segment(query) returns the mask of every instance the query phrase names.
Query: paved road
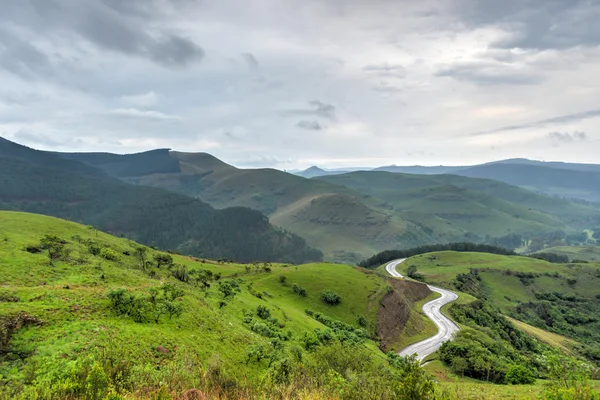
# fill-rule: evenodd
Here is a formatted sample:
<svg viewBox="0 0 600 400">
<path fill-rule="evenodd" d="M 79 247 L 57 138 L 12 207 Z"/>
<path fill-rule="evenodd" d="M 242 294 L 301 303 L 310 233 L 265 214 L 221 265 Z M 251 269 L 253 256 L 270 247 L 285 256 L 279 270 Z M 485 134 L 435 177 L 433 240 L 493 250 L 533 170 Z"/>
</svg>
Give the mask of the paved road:
<svg viewBox="0 0 600 400">
<path fill-rule="evenodd" d="M 430 290 L 440 293 L 442 296 L 423 305 L 423 311 L 434 323 L 438 328 L 438 333 L 432 337 L 408 346 L 400 351 L 400 355 L 405 356 L 417 353 L 417 358 L 422 361 L 424 358 L 438 350 L 443 343 L 451 339 L 453 334 L 459 330 L 458 326 L 441 313 L 441 307 L 459 298 L 456 293 L 429 285 L 428 286 Z M 403 276 L 396 271 L 396 267 L 407 259 L 400 259 L 391 262 L 386 265 L 386 270 L 392 277 L 402 278 Z"/>
</svg>

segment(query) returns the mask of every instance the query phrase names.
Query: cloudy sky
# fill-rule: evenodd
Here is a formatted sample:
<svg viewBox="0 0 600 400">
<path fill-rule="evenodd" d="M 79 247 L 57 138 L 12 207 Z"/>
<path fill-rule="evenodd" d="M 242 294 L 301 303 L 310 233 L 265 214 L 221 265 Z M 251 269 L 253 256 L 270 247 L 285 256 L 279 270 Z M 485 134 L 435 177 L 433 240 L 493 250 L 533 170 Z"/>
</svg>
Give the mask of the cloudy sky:
<svg viewBox="0 0 600 400">
<path fill-rule="evenodd" d="M 600 163 L 600 2 L 591 0 L 215 0 L 0 0 L 0 136 L 41 150 L 135 152 L 161 147 L 184 151 L 207 151 L 230 163 L 248 167 L 304 168 L 314 164 L 326 167 L 354 166 L 468 164 L 513 157 Z"/>
</svg>

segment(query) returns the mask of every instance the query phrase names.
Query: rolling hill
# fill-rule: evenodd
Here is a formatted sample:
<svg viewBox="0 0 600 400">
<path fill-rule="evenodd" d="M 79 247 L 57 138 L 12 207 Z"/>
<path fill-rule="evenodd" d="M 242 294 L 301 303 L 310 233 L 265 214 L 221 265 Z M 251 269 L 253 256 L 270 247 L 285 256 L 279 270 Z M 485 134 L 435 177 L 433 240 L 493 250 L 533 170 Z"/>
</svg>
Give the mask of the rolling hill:
<svg viewBox="0 0 600 400">
<path fill-rule="evenodd" d="M 422 175 L 369 171 L 361 171 L 307 179 L 273 169 L 238 169 L 206 153 L 187 153 L 158 149 L 138 154 L 120 155 L 104 153 L 60 153 L 36 152 L 37 167 L 42 168 L 43 160 L 64 163 L 61 170 L 108 182 L 136 184 L 138 189 L 126 185 L 127 191 L 138 190 L 141 197 L 151 198 L 148 186 L 196 198 L 217 208 L 246 207 L 260 211 L 269 217 L 274 224 L 305 238 L 308 244 L 323 251 L 327 260 L 354 263 L 374 252 L 390 248 L 408 248 L 423 244 L 457 241 L 485 242 L 515 248 L 535 238 L 535 244 L 556 242 L 556 238 L 579 237 L 582 231 L 600 226 L 600 212 L 593 207 L 543 195 L 497 181 L 451 175 Z M 195 251 L 198 241 L 176 234 L 176 238 L 137 238 L 143 241 L 163 239 L 169 248 L 177 247 L 182 251 Z M 69 207 L 69 213 L 49 212 L 62 217 L 79 218 L 74 213 L 77 207 Z M 51 206 L 45 201 L 43 206 L 16 208 L 38 212 Z M 0 197 L 4 208 L 15 209 L 15 204 Z M 78 184 L 86 187 L 85 179 L 80 179 L 77 184 L 66 185 L 76 192 Z M 236 208 L 236 219 L 249 213 Z M 4 141 L 5 147 L 14 148 L 19 145 Z M 119 205 L 116 192 L 110 202 Z M 222 214 L 233 215 L 234 211 L 225 209 Z M 253 253 L 264 252 L 264 245 L 257 245 L 260 249 Z M 228 251 L 237 256 L 236 249 L 231 247 Z M 87 212 L 82 214 L 96 225 Z M 216 245 L 207 243 L 205 247 L 211 248 Z M 119 228 L 108 224 L 107 229 Z M 72 193 L 62 196 L 68 200 Z M 225 223 L 222 217 L 216 224 Z M 133 225 L 141 223 L 139 217 Z M 132 232 L 117 231 L 128 235 Z"/>
<path fill-rule="evenodd" d="M 592 362 L 600 363 L 600 299 L 597 288 L 600 283 L 600 263 L 570 264 L 555 264 L 527 257 L 497 255 L 484 253 L 461 253 L 446 251 L 419 255 L 410 258 L 402 264 L 405 273 L 411 267 L 420 273 L 426 281 L 448 287 L 452 287 L 487 301 L 497 307 L 505 314 L 539 328 L 565 336 L 577 342 L 571 349 L 585 356 Z"/>
<path fill-rule="evenodd" d="M 102 153 L 61 153 L 60 157 L 102 169 L 105 173 L 129 183 L 160 188 L 198 198 L 217 208 L 244 206 L 263 212 L 277 225 L 304 237 L 310 245 L 324 251 L 326 259 L 339 262 L 356 262 L 372 253 L 391 247 L 407 248 L 422 244 L 464 240 L 494 243 L 514 248 L 520 246 L 521 240 L 547 236 L 558 231 L 574 235 L 581 230 L 593 228 L 600 220 L 600 213 L 594 208 L 546 196 L 496 181 L 448 175 L 422 175 L 367 171 L 322 176 L 309 179 L 272 169 L 238 169 L 206 153 L 185 153 L 160 149 L 144 153 L 129 155 L 113 155 Z"/>
<path fill-rule="evenodd" d="M 493 179 L 554 196 L 568 198 L 575 198 L 595 202 L 600 202 L 600 167 L 595 169 L 583 170 L 560 168 L 561 164 L 549 166 L 542 164 L 507 164 L 500 163 L 477 166 L 464 169 L 454 173 L 462 176 Z"/>
<path fill-rule="evenodd" d="M 279 397 L 284 392 L 287 399 L 405 398 L 404 370 L 388 361 L 378 346 L 391 346 L 399 340 L 410 341 L 411 329 L 418 331 L 428 328 L 417 311 L 417 303 L 431 295 L 426 285 L 405 281 L 395 281 L 355 267 L 320 263 L 298 266 L 224 263 L 165 253 L 70 222 L 51 217 L 18 212 L 0 212 L 0 399 L 62 398 L 79 399 L 174 399 L 195 399 L 190 395 L 201 392 L 212 398 L 251 399 Z M 431 379 L 413 365 L 413 379 L 432 388 Z M 332 306 L 321 299 L 325 290 L 341 296 L 341 303 Z M 340 381 L 344 383 L 344 397 L 338 393 Z"/>
<path fill-rule="evenodd" d="M 0 205 L 6 209 L 19 210 L 62 217 L 82 222 L 119 235 L 123 235 L 147 244 L 201 257 L 228 258 L 244 261 L 283 261 L 296 263 L 319 260 L 322 256 L 319 251 L 310 248 L 302 238 L 274 227 L 263 214 L 257 211 L 240 207 L 217 210 L 200 200 L 156 188 L 128 184 L 74 160 L 66 160 L 51 153 L 40 152 L 2 140 L 0 144 Z"/>
</svg>

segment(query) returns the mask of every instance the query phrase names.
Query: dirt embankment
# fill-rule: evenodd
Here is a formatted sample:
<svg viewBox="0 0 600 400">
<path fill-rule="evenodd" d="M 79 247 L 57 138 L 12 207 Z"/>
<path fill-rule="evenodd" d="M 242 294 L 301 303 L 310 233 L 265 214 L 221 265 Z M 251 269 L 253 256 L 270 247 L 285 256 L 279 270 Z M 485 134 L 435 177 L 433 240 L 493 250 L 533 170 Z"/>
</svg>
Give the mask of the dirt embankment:
<svg viewBox="0 0 600 400">
<path fill-rule="evenodd" d="M 384 296 L 380 302 L 377 314 L 377 333 L 381 341 L 380 347 L 384 351 L 388 351 L 393 343 L 398 341 L 401 335 L 415 335 L 423 328 L 418 325 L 423 324 L 419 315 L 412 315 L 418 313 L 415 309 L 415 303 L 425 298 L 433 292 L 424 284 L 405 280 L 389 279 L 389 282 L 394 290 Z"/>
</svg>

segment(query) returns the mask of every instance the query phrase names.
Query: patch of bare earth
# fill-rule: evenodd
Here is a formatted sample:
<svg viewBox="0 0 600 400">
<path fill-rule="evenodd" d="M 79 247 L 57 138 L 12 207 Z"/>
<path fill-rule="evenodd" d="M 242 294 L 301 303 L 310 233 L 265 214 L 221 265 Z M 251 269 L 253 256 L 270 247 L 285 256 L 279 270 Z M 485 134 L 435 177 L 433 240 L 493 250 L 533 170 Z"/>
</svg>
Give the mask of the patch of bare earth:
<svg viewBox="0 0 600 400">
<path fill-rule="evenodd" d="M 388 280 L 393 289 L 390 293 L 386 294 L 379 303 L 379 307 L 377 313 L 377 333 L 380 339 L 380 346 L 383 351 L 387 351 L 391 343 L 395 343 L 403 333 L 406 325 L 410 318 L 412 312 L 416 312 L 413 305 L 420 300 L 424 299 L 432 293 L 428 287 L 421 283 L 409 281 L 393 279 Z"/>
</svg>

